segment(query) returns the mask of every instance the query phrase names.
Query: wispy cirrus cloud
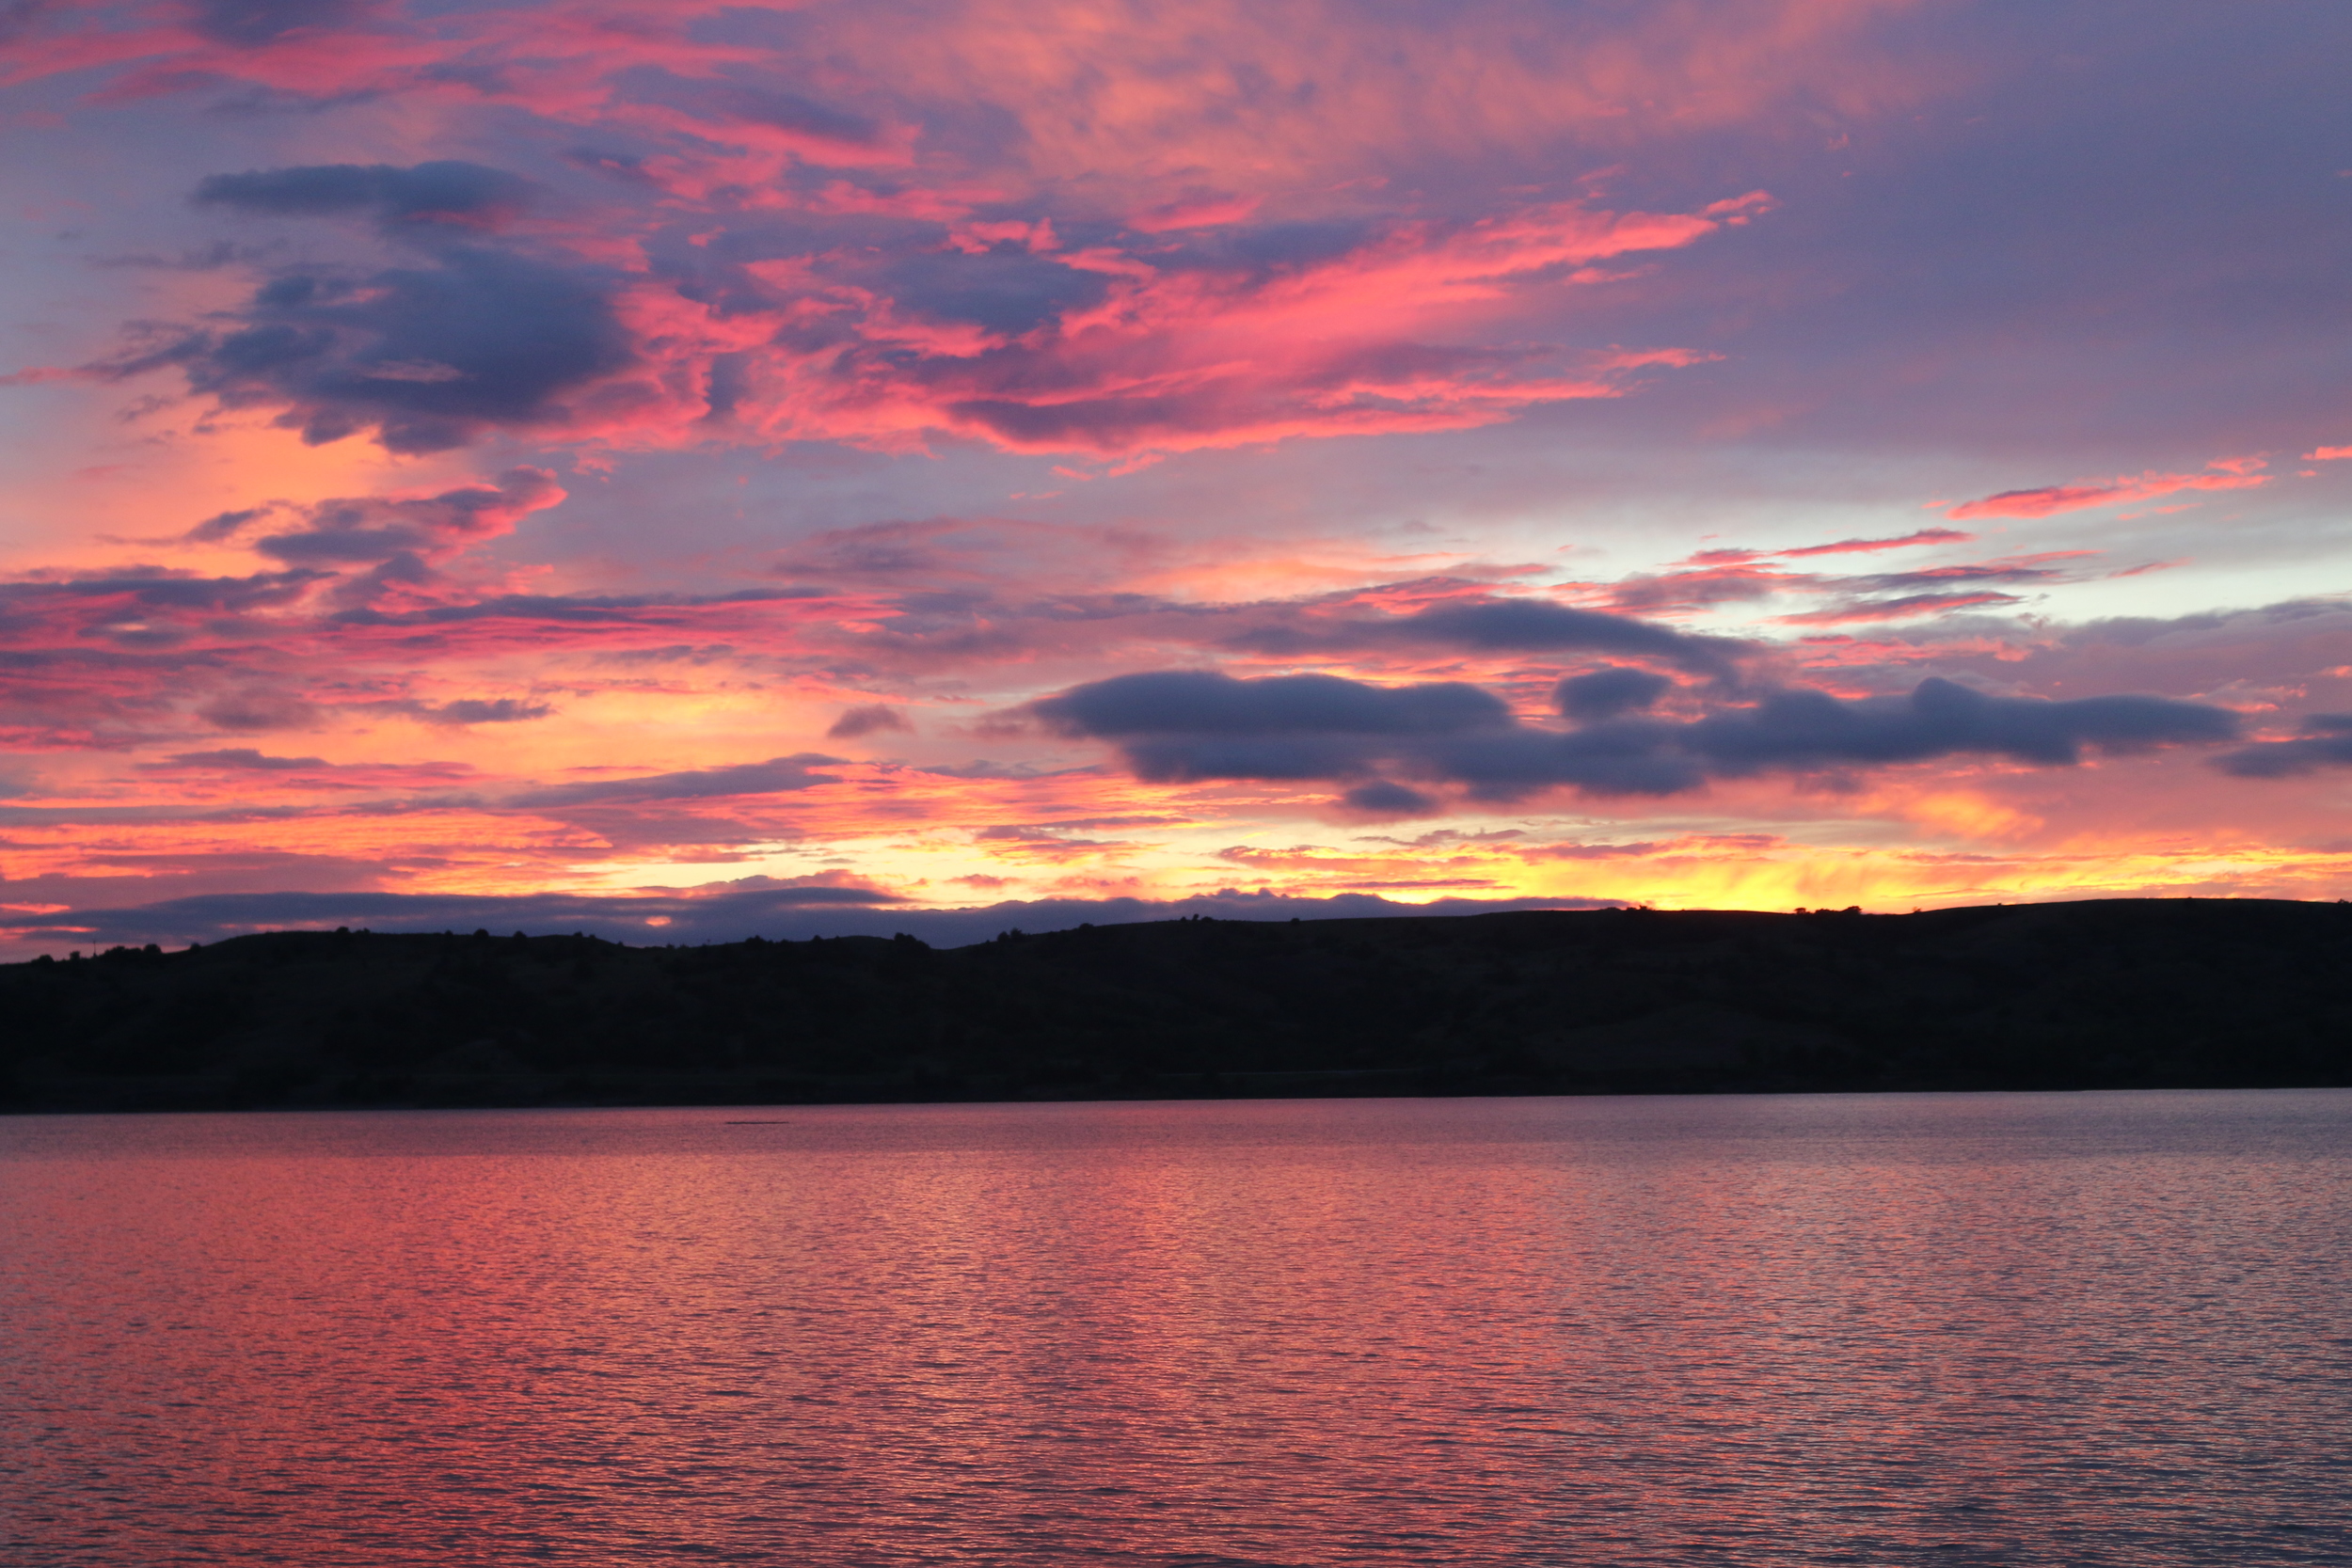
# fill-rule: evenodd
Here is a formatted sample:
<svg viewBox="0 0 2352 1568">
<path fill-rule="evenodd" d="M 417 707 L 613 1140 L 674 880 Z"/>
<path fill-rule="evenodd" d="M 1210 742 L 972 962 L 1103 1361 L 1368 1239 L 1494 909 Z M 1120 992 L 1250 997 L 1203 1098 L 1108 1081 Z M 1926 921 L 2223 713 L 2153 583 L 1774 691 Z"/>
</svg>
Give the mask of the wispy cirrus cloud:
<svg viewBox="0 0 2352 1568">
<path fill-rule="evenodd" d="M 1971 533 L 1939 527 L 1917 530 L 1902 535 L 1873 538 L 1854 538 L 1811 546 L 1770 549 L 1733 547 L 1717 547 L 1695 552 L 1680 564 L 1698 567 L 1740 565 L 1769 559 L 1795 560 L 1839 554 L 1876 553 L 1889 550 L 1972 542 L 1977 536 Z"/>
<path fill-rule="evenodd" d="M 1947 515 L 1955 520 L 2000 518 L 2040 518 L 2058 514 L 2154 499 L 2184 492 L 2255 489 L 2271 482 L 2269 476 L 2257 472 L 2265 465 L 2260 458 L 2216 459 L 2204 473 L 2170 473 L 2150 470 L 2137 475 L 2003 492 L 1948 508 Z"/>
</svg>

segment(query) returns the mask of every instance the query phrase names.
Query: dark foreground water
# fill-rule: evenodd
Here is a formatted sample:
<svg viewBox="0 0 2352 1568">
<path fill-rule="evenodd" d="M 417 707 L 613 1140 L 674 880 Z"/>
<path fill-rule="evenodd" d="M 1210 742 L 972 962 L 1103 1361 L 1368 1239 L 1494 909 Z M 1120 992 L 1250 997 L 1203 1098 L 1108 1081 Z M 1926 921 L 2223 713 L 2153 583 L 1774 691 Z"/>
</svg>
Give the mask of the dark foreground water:
<svg viewBox="0 0 2352 1568">
<path fill-rule="evenodd" d="M 21 1118 L 0 1121 L 0 1563 L 389 1568 L 484 1564 L 1263 1564 L 2305 1563 L 2352 1560 L 2352 1091 L 2077 1095 L 1332 1101 Z"/>
</svg>

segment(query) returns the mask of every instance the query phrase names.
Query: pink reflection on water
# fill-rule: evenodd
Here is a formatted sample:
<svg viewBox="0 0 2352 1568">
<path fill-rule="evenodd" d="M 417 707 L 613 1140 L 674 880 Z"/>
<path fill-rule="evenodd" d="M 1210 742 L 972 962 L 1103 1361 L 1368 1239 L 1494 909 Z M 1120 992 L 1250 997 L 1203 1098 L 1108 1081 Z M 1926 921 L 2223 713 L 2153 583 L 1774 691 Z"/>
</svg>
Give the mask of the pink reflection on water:
<svg viewBox="0 0 2352 1568">
<path fill-rule="evenodd" d="M 2293 1562 L 2345 1545 L 2323 1459 L 2352 1411 L 2338 1333 L 2352 1182 L 2352 1094 L 1280 1102 L 26 1119 L 1 1124 L 0 1406 L 14 1496 L 0 1539 L 41 1563 L 811 1563 Z"/>
</svg>

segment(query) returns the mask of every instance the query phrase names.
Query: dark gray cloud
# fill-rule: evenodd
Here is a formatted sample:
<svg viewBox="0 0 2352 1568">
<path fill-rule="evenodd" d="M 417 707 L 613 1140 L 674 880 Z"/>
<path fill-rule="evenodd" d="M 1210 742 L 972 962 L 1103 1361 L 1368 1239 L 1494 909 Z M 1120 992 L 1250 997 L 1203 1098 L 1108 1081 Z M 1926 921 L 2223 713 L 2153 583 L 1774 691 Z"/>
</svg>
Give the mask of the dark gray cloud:
<svg viewBox="0 0 2352 1568">
<path fill-rule="evenodd" d="M 265 732 L 316 728 L 324 720 L 324 710 L 296 693 L 252 686 L 234 693 L 224 694 L 199 707 L 198 715 L 215 727 L 235 732 Z"/>
<path fill-rule="evenodd" d="M 1926 590 L 1947 591 L 1975 583 L 2029 583 L 2065 580 L 2071 574 L 2064 569 L 2018 562 L 1997 562 L 1934 567 L 1907 572 L 1874 574 L 1821 579 L 1827 583 L 1857 593 L 1898 593 Z"/>
<path fill-rule="evenodd" d="M 880 128 L 872 119 L 791 93 L 744 85 L 713 89 L 707 82 L 680 80 L 680 85 L 696 106 L 739 122 L 766 126 L 848 146 L 870 147 L 880 140 Z"/>
<path fill-rule="evenodd" d="M 1847 700 L 1811 689 L 1785 689 L 1687 721 L 1609 717 L 1564 732 L 1521 723 L 1491 694 L 1455 684 L 1385 689 L 1328 676 L 1288 676 L 1251 681 L 1196 672 L 1170 672 L 1096 682 L 1032 705 L 1032 711 L 1062 733 L 1113 741 L 1131 771 L 1155 783 L 1234 779 L 1365 781 L 1363 809 L 1412 806 L 1383 775 L 1465 785 L 1475 799 L 1506 800 L 1563 785 L 1597 795 L 1669 795 L 1698 788 L 1711 778 L 1890 765 L 1971 752 L 2044 765 L 2074 764 L 2087 747 L 2122 752 L 2168 743 L 2226 741 L 2237 734 L 2237 716 L 2226 709 L 2158 697 L 2117 696 L 2058 701 L 1992 696 L 1944 679 L 1928 679 L 1907 695 Z"/>
<path fill-rule="evenodd" d="M 1628 667 L 1611 667 L 1562 679 L 1554 689 L 1554 703 L 1559 711 L 1571 720 L 1595 721 L 1615 718 L 1627 712 L 1647 708 L 1674 686 L 1671 680 L 1653 673 Z"/>
<path fill-rule="evenodd" d="M 911 733 L 913 728 L 900 708 L 887 705 L 877 704 L 854 706 L 843 712 L 826 731 L 828 738 L 851 739 L 881 732 Z"/>
<path fill-rule="evenodd" d="M 514 698 L 495 699 L 460 699 L 438 705 L 411 704 L 406 710 L 431 723 L 453 726 L 527 721 L 546 717 L 555 711 L 550 705 Z"/>
<path fill-rule="evenodd" d="M 184 538 L 193 542 L 215 543 L 232 537 L 246 527 L 270 515 L 274 507 L 264 506 L 222 512 L 203 520 L 190 529 Z"/>
<path fill-rule="evenodd" d="M 1075 267 L 1021 246 L 1001 245 L 977 252 L 927 247 L 895 254 L 869 275 L 901 305 L 939 318 L 969 322 L 1007 334 L 1022 334 L 1097 303 L 1108 290 L 1109 279 L 1103 274 Z M 842 261 L 829 258 L 825 270 L 830 276 L 844 271 Z"/>
<path fill-rule="evenodd" d="M 1342 797 L 1343 803 L 1354 811 L 1379 816 L 1416 816 L 1433 814 L 1442 809 L 1441 803 L 1422 792 L 1389 780 L 1375 780 L 1346 790 Z"/>
<path fill-rule="evenodd" d="M 1397 758 L 1396 766 L 1417 778 L 1467 784 L 1473 799 L 1506 800 L 1565 785 L 1599 796 L 1665 796 L 1699 788 L 1709 773 L 1703 761 L 1686 753 L 1676 745 L 1682 726 L 1646 721 L 1616 720 L 1565 733 L 1525 726 L 1492 735 L 1452 738 L 1417 755 Z"/>
<path fill-rule="evenodd" d="M 548 469 L 519 466 L 501 475 L 496 484 L 469 483 L 430 497 L 333 499 L 302 510 L 300 527 L 254 540 L 252 548 L 288 562 L 325 565 L 382 562 L 406 557 L 428 558 L 505 532 L 518 517 L 559 501 L 564 494 Z"/>
<path fill-rule="evenodd" d="M 1208 736 L 1240 736 L 1316 734 L 1376 736 L 1438 734 L 1509 724 L 1509 709 L 1489 692 L 1463 683 L 1437 683 L 1386 689 L 1329 675 L 1309 674 L 1242 680 L 1211 671 L 1142 673 L 1091 683 L 1032 705 L 1032 711 L 1062 734 L 1111 737 L 1177 733 Z"/>
<path fill-rule="evenodd" d="M 114 572 L 49 580 L 0 583 L 0 630 L 21 634 L 40 622 L 60 623 L 82 634 L 103 636 L 109 627 L 233 615 L 288 605 L 326 576 L 311 569 L 264 573 L 239 578 L 205 578 L 155 567 L 129 567 Z"/>
<path fill-rule="evenodd" d="M 462 161 L 434 161 L 411 166 L 343 165 L 296 166 L 209 176 L 199 183 L 193 198 L 197 203 L 269 215 L 311 216 L 363 213 L 373 215 L 387 230 L 426 237 L 454 230 L 497 229 L 531 204 L 536 186 L 504 170 Z"/>
<path fill-rule="evenodd" d="M 1753 707 L 1709 716 L 1685 727 L 1686 745 L 1724 771 L 1906 762 L 1962 752 L 1992 753 L 2045 765 L 2074 764 L 2086 746 L 2122 752 L 2173 742 L 2211 742 L 2235 738 L 2239 718 L 2227 709 L 2159 697 L 2124 695 L 2058 701 L 1994 697 L 1947 680 L 1930 678 L 1904 696 L 1844 701 L 1818 691 L 1797 689 L 1773 693 Z"/>
<path fill-rule="evenodd" d="M 319 268 L 279 273 L 231 316 L 242 324 L 227 330 L 202 328 L 97 368 L 117 378 L 159 369 L 180 369 L 192 390 L 231 407 L 284 404 L 278 422 L 315 445 L 371 429 L 389 451 L 421 454 L 464 445 L 490 428 L 523 428 L 557 422 L 567 417 L 564 396 L 631 363 L 633 356 L 610 301 L 617 281 L 600 268 L 544 261 L 474 245 L 451 245 L 421 265 L 355 276 Z"/>
<path fill-rule="evenodd" d="M 816 753 L 802 753 L 760 762 L 711 768 L 675 771 L 626 780 L 587 782 L 540 789 L 513 798 L 513 804 L 528 807 L 565 807 L 770 794 L 808 788 L 839 782 L 835 776 L 809 771 L 816 767 L 842 764 L 846 759 Z"/>
<path fill-rule="evenodd" d="M 1388 689 L 1315 673 L 1243 681 L 1212 672 L 1164 672 L 1113 677 L 1031 705 L 1032 713 L 1060 734 L 1115 739 L 1132 771 L 1156 783 L 1222 778 L 1302 779 L 1352 777 L 1371 770 L 1377 757 L 1397 752 L 1398 742 L 1509 727 L 1513 718 L 1502 702 L 1476 687 L 1453 682 Z"/>
<path fill-rule="evenodd" d="M 508 172 L 458 160 L 405 166 L 383 165 L 309 166 L 214 175 L 199 183 L 193 200 L 250 214 L 298 217 L 371 214 L 385 233 L 426 244 L 419 264 L 367 273 L 319 265 L 278 270 L 241 309 L 222 313 L 233 325 L 168 332 L 142 327 L 142 346 L 89 370 L 115 378 L 177 368 L 194 391 L 230 408 L 280 405 L 279 423 L 315 445 L 371 429 L 389 450 L 418 454 L 465 445 L 489 429 L 540 427 L 567 418 L 566 396 L 636 359 L 611 301 L 621 281 L 608 269 L 571 261 L 548 261 L 484 241 L 532 200 L 536 186 Z M 242 524 L 226 515 L 200 526 L 230 532 Z"/>
<path fill-rule="evenodd" d="M 174 753 L 169 761 L 182 766 L 256 771 L 308 770 L 328 767 L 324 759 L 315 757 L 285 757 L 269 755 L 251 748 L 232 748 L 211 751 Z"/>
<path fill-rule="evenodd" d="M 2305 720 L 2306 736 L 2293 740 L 2256 743 L 2220 755 L 2215 765 L 2234 776 L 2252 778 L 2276 778 L 2293 776 L 2334 767 L 2352 766 L 2352 714 L 2314 714 Z"/>
</svg>

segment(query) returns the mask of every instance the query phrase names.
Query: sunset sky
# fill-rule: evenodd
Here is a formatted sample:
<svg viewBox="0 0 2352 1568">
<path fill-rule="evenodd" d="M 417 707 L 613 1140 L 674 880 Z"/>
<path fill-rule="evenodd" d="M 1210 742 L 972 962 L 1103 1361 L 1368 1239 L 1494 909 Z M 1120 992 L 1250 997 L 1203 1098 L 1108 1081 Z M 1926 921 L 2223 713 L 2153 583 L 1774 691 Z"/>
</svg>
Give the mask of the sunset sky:
<svg viewBox="0 0 2352 1568">
<path fill-rule="evenodd" d="M 2352 10 L 2340 0 L 914 0 L 480 4 L 468 0 L 26 0 L 0 8 L 8 214 L 0 361 L 0 908 L 8 957 L 294 926 L 599 931 L 638 942 L 912 929 L 935 941 L 1193 911 L 1282 918 L 1401 907 L 1908 908 L 2107 895 L 2352 896 Z"/>
</svg>

